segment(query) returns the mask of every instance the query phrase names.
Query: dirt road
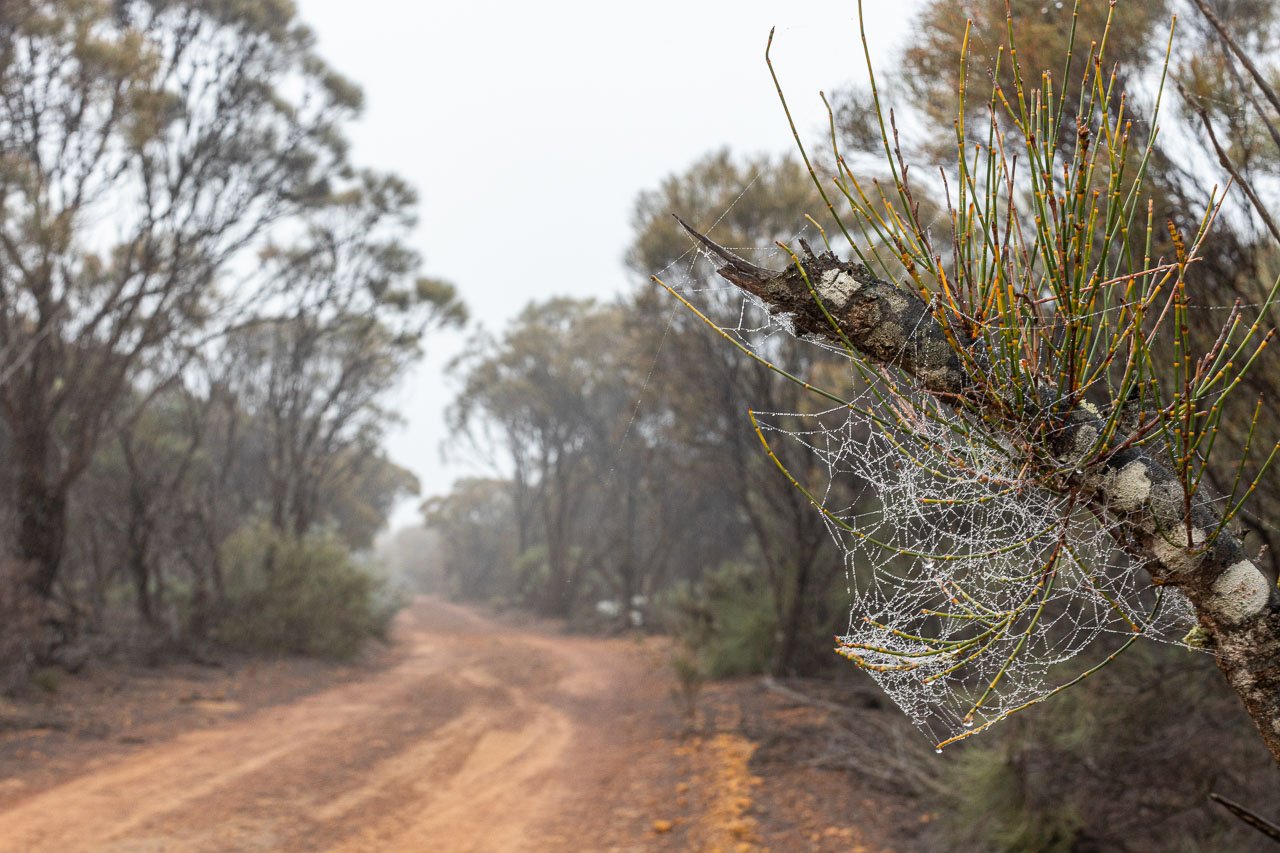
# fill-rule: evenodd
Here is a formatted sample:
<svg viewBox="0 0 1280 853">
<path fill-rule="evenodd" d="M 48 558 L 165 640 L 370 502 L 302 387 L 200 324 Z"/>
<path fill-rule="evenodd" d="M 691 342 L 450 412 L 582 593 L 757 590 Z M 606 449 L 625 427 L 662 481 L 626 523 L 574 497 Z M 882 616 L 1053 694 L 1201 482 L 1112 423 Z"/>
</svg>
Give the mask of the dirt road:
<svg viewBox="0 0 1280 853">
<path fill-rule="evenodd" d="M 217 727 L 185 734 L 91 769 L 0 812 L 0 851 L 213 851 L 238 850 L 429 851 L 643 849 L 679 844 L 679 833 L 654 834 L 654 821 L 671 815 L 676 773 L 664 734 L 671 729 L 663 655 L 633 640 L 578 638 L 530 628 L 514 628 L 437 600 L 421 599 L 401 617 L 400 637 L 408 652 L 399 664 L 364 678 Z"/>
</svg>

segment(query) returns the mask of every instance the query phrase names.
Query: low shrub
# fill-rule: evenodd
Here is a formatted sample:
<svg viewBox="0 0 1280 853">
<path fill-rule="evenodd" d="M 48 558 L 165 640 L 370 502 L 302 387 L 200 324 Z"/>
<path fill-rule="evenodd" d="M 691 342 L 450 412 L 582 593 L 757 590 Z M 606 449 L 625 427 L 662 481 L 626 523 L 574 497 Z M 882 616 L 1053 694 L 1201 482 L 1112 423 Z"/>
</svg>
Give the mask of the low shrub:
<svg viewBox="0 0 1280 853">
<path fill-rule="evenodd" d="M 661 607 L 666 627 L 696 658 L 702 672 L 709 678 L 723 678 L 765 672 L 773 655 L 776 625 L 767 590 L 757 568 L 731 562 L 710 573 L 698 584 L 679 584 L 665 595 Z"/>
<path fill-rule="evenodd" d="M 48 694 L 56 694 L 61 686 L 61 674 L 57 669 L 50 667 L 41 667 L 30 675 L 30 683 L 35 687 Z"/>
<path fill-rule="evenodd" d="M 1259 851 L 1272 849 L 1274 844 L 1208 800 L 1211 790 L 1266 812 L 1280 775 L 1209 656 L 1173 645 L 1139 644 L 1095 676 L 957 748 L 940 766 L 941 778 L 933 843 L 926 848 L 953 851 L 1012 851 L 1159 850 L 1174 853 L 1204 850 Z"/>
<path fill-rule="evenodd" d="M 696 657 L 685 650 L 680 649 L 673 654 L 671 664 L 677 682 L 670 692 L 687 720 L 692 720 L 696 715 L 698 698 L 704 685 L 706 677 L 701 664 Z"/>
<path fill-rule="evenodd" d="M 346 660 L 355 655 L 369 638 L 386 639 L 393 616 L 403 603 L 370 568 L 356 563 L 345 546 L 331 537 L 317 534 L 300 539 L 280 534 L 263 524 L 236 533 L 225 546 L 224 564 L 227 568 L 225 605 L 216 620 L 215 637 L 228 645 L 256 652 L 291 653 Z"/>
</svg>

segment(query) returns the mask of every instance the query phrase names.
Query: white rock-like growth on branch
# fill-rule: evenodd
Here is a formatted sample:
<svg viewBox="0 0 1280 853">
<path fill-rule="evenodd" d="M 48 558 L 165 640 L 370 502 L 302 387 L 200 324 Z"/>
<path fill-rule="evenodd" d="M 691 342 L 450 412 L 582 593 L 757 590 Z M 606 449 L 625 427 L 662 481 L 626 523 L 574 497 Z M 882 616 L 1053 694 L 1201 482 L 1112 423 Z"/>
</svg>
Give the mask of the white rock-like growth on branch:
<svg viewBox="0 0 1280 853">
<path fill-rule="evenodd" d="M 1114 483 L 1110 488 L 1112 509 L 1117 512 L 1127 513 L 1139 511 L 1148 499 L 1151 489 L 1151 482 L 1147 475 L 1146 465 L 1140 461 L 1134 461 L 1129 463 L 1114 475 Z"/>
<path fill-rule="evenodd" d="M 832 269 L 825 272 L 819 279 L 816 289 L 820 296 L 837 311 L 844 309 L 852 297 L 861 287 L 861 283 L 848 272 L 838 269 Z"/>
<path fill-rule="evenodd" d="M 1174 578 L 1187 575 L 1199 567 L 1204 555 L 1197 549 L 1207 540 L 1207 532 L 1203 529 L 1192 527 L 1189 544 L 1185 525 L 1170 531 L 1156 534 L 1152 540 L 1151 551 L 1159 564 L 1163 566 L 1168 574 Z"/>
<path fill-rule="evenodd" d="M 1266 606 L 1270 596 L 1270 583 L 1251 561 L 1241 560 L 1231 566 L 1219 576 L 1212 586 L 1212 596 L 1208 602 L 1216 617 L 1229 624 L 1240 624 L 1260 614 Z"/>
</svg>

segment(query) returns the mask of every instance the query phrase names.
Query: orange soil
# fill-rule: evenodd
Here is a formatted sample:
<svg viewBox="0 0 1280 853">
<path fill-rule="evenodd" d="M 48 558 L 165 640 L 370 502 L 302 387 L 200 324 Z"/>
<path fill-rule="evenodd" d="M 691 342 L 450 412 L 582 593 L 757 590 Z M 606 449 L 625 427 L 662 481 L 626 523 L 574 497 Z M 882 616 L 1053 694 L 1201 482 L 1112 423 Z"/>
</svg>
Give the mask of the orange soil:
<svg viewBox="0 0 1280 853">
<path fill-rule="evenodd" d="M 519 625 L 423 597 L 400 617 L 392 662 L 352 674 L 313 693 L 241 684 L 225 698 L 160 699 L 131 700 L 157 718 L 149 726 L 121 725 L 123 746 L 70 737 L 37 750 L 40 732 L 11 735 L 0 754 L 0 810 L 0 851 L 490 851 L 864 849 L 841 776 L 798 765 L 786 769 L 777 792 L 751 768 L 757 744 L 741 733 L 742 707 L 766 724 L 777 703 L 749 682 L 719 687 L 717 722 L 697 732 L 683 730 L 675 709 L 665 641 L 571 636 L 537 625 Z M 129 708 L 126 687 L 114 699 Z"/>
<path fill-rule="evenodd" d="M 555 849 L 575 832 L 565 821 L 587 804 L 595 817 L 609 817 L 607 847 L 653 840 L 651 810 L 672 786 L 661 785 L 633 804 L 627 776 L 633 766 L 665 773 L 671 747 L 653 742 L 663 727 L 652 716 L 668 707 L 662 653 L 631 641 L 566 637 L 525 630 L 514 631 L 455 606 L 423 598 L 401 619 L 400 642 L 407 653 L 389 669 L 207 730 L 190 732 L 98 766 L 0 811 L 0 850 L 485 850 Z"/>
</svg>

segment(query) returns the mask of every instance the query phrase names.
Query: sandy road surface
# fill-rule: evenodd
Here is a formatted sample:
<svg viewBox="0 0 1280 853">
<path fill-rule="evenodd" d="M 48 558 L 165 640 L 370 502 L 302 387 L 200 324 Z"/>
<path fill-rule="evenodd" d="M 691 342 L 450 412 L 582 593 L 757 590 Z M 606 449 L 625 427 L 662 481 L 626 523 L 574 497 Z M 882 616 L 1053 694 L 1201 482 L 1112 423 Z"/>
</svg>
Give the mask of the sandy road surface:
<svg viewBox="0 0 1280 853">
<path fill-rule="evenodd" d="M 657 839 L 645 835 L 673 780 L 661 736 L 667 684 L 660 655 L 631 641 L 579 638 L 508 626 L 435 600 L 421 599 L 401 618 L 400 637 L 409 652 L 400 664 L 359 680 L 208 730 L 191 732 L 93 770 L 0 811 L 0 851 L 336 850 L 480 851 L 649 848 Z"/>
</svg>

